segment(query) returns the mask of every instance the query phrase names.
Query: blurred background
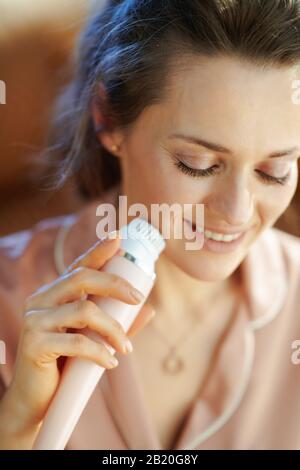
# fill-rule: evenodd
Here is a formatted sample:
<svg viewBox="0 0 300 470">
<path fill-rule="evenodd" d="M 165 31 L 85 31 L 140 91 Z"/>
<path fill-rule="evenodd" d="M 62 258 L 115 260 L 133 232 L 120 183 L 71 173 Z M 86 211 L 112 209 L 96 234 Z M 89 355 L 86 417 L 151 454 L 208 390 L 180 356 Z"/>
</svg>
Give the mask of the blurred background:
<svg viewBox="0 0 300 470">
<path fill-rule="evenodd" d="M 50 122 L 52 108 L 56 96 L 71 77 L 74 60 L 74 47 L 80 31 L 91 9 L 103 5 L 106 0 L 0 0 L 0 78 L 6 85 L 6 104 L 0 104 L 0 236 L 28 228 L 41 219 L 73 212 L 79 209 L 83 203 L 76 189 L 76 185 L 71 181 L 57 193 L 43 190 L 40 183 L 33 178 L 36 157 L 45 145 L 46 134 Z M 290 207 L 275 226 L 300 237 L 300 184 L 298 190 Z"/>
</svg>

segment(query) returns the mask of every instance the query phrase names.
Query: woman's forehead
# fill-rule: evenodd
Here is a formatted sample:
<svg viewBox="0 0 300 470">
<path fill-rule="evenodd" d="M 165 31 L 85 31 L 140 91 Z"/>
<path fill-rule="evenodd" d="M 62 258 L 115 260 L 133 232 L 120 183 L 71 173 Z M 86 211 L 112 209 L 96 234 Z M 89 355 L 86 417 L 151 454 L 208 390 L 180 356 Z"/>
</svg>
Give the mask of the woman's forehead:
<svg viewBox="0 0 300 470">
<path fill-rule="evenodd" d="M 237 142 L 244 141 L 248 144 L 249 138 L 255 136 L 259 147 L 273 142 L 271 151 L 299 144 L 300 106 L 292 101 L 294 72 L 293 66 L 280 69 L 276 68 L 263 71 L 254 65 L 241 63 L 230 59 L 207 59 L 207 67 L 203 62 L 177 74 L 177 82 L 170 87 L 167 99 L 150 109 L 150 113 L 146 118 L 154 125 L 159 126 L 163 133 L 182 133 L 202 136 L 206 139 L 219 142 L 224 145 L 235 147 Z"/>
</svg>

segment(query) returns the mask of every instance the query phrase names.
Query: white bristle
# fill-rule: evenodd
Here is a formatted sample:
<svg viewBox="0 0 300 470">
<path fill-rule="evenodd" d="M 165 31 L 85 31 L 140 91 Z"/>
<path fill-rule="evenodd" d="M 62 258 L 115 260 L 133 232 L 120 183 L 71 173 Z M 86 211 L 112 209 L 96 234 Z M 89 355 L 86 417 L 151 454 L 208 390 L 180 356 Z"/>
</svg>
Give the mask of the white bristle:
<svg viewBox="0 0 300 470">
<path fill-rule="evenodd" d="M 131 221 L 128 225 L 128 233 L 130 238 L 137 239 L 141 240 L 148 250 L 152 252 L 156 259 L 160 255 L 161 251 L 165 248 L 165 242 L 163 238 L 158 229 L 157 229 L 143 218 L 137 217 Z"/>
</svg>

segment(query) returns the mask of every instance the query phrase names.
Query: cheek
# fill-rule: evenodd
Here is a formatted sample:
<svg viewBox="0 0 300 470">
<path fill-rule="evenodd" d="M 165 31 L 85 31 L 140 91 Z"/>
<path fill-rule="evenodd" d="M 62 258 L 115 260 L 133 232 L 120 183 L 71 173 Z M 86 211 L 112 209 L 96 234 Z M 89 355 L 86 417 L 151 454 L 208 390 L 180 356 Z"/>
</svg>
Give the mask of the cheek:
<svg viewBox="0 0 300 470">
<path fill-rule="evenodd" d="M 288 207 L 295 193 L 297 187 L 298 177 L 298 170 L 296 169 L 292 171 L 290 179 L 285 186 L 276 186 L 272 189 L 271 187 L 267 187 L 261 192 L 259 206 L 261 214 L 265 220 L 275 220 L 279 218 L 285 211 Z"/>
<path fill-rule="evenodd" d="M 159 173 L 157 176 L 159 183 L 166 198 L 170 202 L 176 202 L 184 204 L 199 203 L 203 202 L 213 192 L 215 184 L 214 182 L 214 178 L 196 178 L 186 175 L 177 168 L 173 162 L 166 158 L 165 158 L 160 161 Z"/>
</svg>

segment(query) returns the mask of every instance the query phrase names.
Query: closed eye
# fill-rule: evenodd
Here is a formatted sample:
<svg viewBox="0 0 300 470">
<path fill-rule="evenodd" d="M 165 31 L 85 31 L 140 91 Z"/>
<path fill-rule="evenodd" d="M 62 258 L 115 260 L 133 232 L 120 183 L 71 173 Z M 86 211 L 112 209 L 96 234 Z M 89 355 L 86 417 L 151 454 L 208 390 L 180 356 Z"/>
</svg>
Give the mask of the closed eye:
<svg viewBox="0 0 300 470">
<path fill-rule="evenodd" d="M 259 170 L 255 170 L 260 176 L 262 179 L 268 182 L 275 183 L 283 185 L 287 182 L 290 176 L 290 171 L 285 175 L 282 177 L 275 177 Z"/>
<path fill-rule="evenodd" d="M 218 169 L 219 169 L 219 165 L 214 165 L 208 168 L 204 169 L 198 169 L 192 168 L 188 166 L 181 161 L 176 159 L 175 163 L 176 167 L 180 169 L 184 173 L 191 176 L 196 178 L 199 177 L 206 177 L 215 175 Z M 275 177 L 259 170 L 257 168 L 256 171 L 259 176 L 264 182 L 274 184 L 279 184 L 284 185 L 288 180 L 290 176 L 290 172 L 282 177 Z"/>
<path fill-rule="evenodd" d="M 178 161 L 174 164 L 184 173 L 190 175 L 194 177 L 201 177 L 210 176 L 214 174 L 219 167 L 218 165 L 214 165 L 206 169 L 195 169 L 190 167 L 186 165 L 181 161 Z"/>
</svg>

